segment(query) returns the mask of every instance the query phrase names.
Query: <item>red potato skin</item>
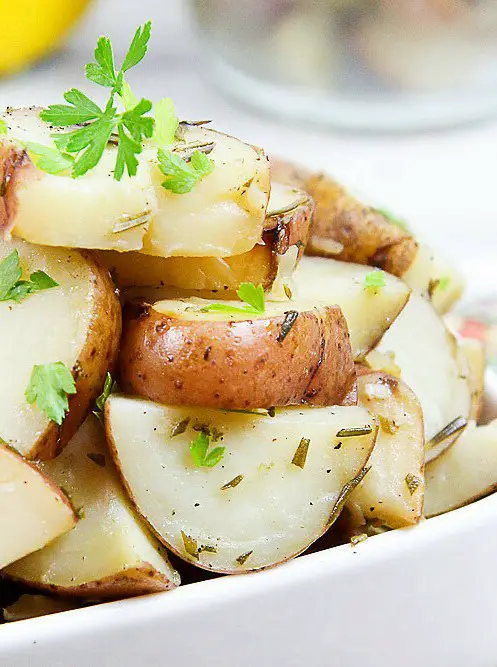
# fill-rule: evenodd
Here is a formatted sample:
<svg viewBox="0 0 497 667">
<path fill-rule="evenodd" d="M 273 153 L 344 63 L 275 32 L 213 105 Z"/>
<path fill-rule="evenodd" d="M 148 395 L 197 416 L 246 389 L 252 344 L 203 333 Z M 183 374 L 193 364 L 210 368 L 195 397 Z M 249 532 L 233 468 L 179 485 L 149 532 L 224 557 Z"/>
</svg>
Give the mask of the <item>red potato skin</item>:
<svg viewBox="0 0 497 667">
<path fill-rule="evenodd" d="M 379 211 L 358 201 L 343 187 L 333 179 L 323 173 L 313 174 L 299 167 L 277 159 L 271 159 L 271 173 L 276 180 L 302 188 L 315 200 L 315 207 L 306 254 L 332 257 L 338 260 L 376 266 L 399 277 L 404 275 L 415 259 L 418 247 L 416 240 L 411 235 L 394 224 Z M 323 250 L 319 243 L 320 239 L 333 240 L 344 248 L 335 254 Z"/>
<path fill-rule="evenodd" d="M 355 403 L 355 370 L 346 323 L 339 307 L 328 307 L 320 311 L 300 313 L 284 340 L 279 339 L 285 316 L 241 321 L 189 321 L 156 312 L 150 305 L 129 303 L 125 308 L 120 360 L 121 383 L 124 391 L 168 405 L 194 405 L 224 409 L 250 409 L 302 404 L 326 406 Z"/>
<path fill-rule="evenodd" d="M 18 189 L 25 180 L 35 180 L 43 176 L 36 169 L 29 157 L 27 151 L 18 148 L 9 143 L 0 143 L 0 232 L 4 235 L 8 235 L 13 227 L 17 206 L 17 199 L 16 194 Z"/>
<path fill-rule="evenodd" d="M 48 428 L 39 438 L 29 456 L 30 459 L 51 460 L 63 449 L 86 418 L 93 406 L 95 400 L 101 392 L 107 372 L 113 372 L 117 360 L 122 324 L 120 304 L 113 284 L 108 272 L 95 262 L 90 252 L 84 252 L 85 258 L 92 264 L 94 309 L 93 317 L 88 330 L 86 342 L 72 370 L 77 393 L 69 397 L 69 410 L 60 428 L 55 422 L 51 422 Z"/>
</svg>

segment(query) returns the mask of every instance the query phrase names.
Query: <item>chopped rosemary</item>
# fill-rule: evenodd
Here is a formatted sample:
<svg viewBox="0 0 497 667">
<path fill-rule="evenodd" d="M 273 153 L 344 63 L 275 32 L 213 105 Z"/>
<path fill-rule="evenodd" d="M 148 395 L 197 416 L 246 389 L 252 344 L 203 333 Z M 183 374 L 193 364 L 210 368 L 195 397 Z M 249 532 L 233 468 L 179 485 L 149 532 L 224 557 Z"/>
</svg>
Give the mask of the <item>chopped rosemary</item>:
<svg viewBox="0 0 497 667">
<path fill-rule="evenodd" d="M 129 216 L 123 215 L 121 220 L 114 225 L 112 229 L 112 233 L 120 233 L 136 227 L 141 226 L 150 222 L 151 220 L 151 210 L 147 210 L 135 216 Z"/>
<path fill-rule="evenodd" d="M 378 416 L 382 431 L 388 434 L 393 435 L 398 431 L 399 427 L 394 420 L 389 419 L 381 415 Z"/>
<path fill-rule="evenodd" d="M 174 145 L 170 148 L 171 152 L 178 154 L 184 160 L 189 161 L 192 157 L 195 152 L 198 151 L 207 155 L 212 152 L 215 146 L 215 142 L 206 142 L 196 141 L 198 142 L 182 143 L 184 144 L 179 143 Z"/>
<path fill-rule="evenodd" d="M 285 317 L 277 337 L 277 342 L 282 343 L 294 325 L 298 317 L 299 313 L 293 310 L 285 313 Z"/>
<path fill-rule="evenodd" d="M 302 437 L 299 445 L 295 453 L 291 462 L 294 465 L 304 470 L 308 451 L 310 443 L 310 439 Z"/>
<path fill-rule="evenodd" d="M 418 477 L 410 473 L 406 475 L 405 480 L 406 484 L 411 496 L 413 495 L 418 488 L 422 483 L 422 480 Z"/>
<path fill-rule="evenodd" d="M 371 466 L 364 468 L 359 472 L 357 476 L 350 481 L 343 487 L 338 496 L 328 520 L 328 526 L 331 526 L 335 522 L 343 508 L 350 494 L 362 481 L 371 468 Z"/>
<path fill-rule="evenodd" d="M 432 448 L 441 443 L 448 438 L 457 433 L 463 430 L 467 426 L 468 422 L 464 417 L 460 416 L 455 419 L 446 426 L 430 440 L 427 444 L 427 448 Z"/>
<path fill-rule="evenodd" d="M 221 490 L 226 490 L 230 488 L 234 488 L 240 484 L 240 483 L 243 479 L 243 475 L 239 474 L 241 475 L 238 475 L 230 481 L 225 484 L 221 487 Z"/>
<path fill-rule="evenodd" d="M 184 533 L 185 532 L 181 531 L 181 535 L 183 540 L 184 546 L 186 553 L 197 560 L 199 556 L 199 551 L 197 541 Z"/>
<path fill-rule="evenodd" d="M 188 426 L 190 421 L 190 417 L 187 417 L 181 421 L 173 426 L 171 430 L 171 434 L 170 437 L 174 437 L 178 435 L 183 434 L 186 430 Z"/>
<path fill-rule="evenodd" d="M 292 291 L 289 285 L 288 284 L 284 284 L 283 287 L 284 292 L 287 298 L 290 300 L 292 299 L 293 295 Z"/>
<path fill-rule="evenodd" d="M 362 427 L 345 428 L 340 430 L 336 433 L 336 438 L 353 437 L 357 437 L 367 435 L 372 433 L 372 426 L 366 426 Z"/>
<path fill-rule="evenodd" d="M 212 553 L 217 553 L 217 549 L 215 546 L 205 545 L 201 545 L 199 548 L 199 554 L 203 552 Z"/>
<path fill-rule="evenodd" d="M 241 566 L 243 566 L 251 555 L 252 555 L 253 551 L 254 550 L 252 550 L 236 558 L 236 562 Z"/>
</svg>

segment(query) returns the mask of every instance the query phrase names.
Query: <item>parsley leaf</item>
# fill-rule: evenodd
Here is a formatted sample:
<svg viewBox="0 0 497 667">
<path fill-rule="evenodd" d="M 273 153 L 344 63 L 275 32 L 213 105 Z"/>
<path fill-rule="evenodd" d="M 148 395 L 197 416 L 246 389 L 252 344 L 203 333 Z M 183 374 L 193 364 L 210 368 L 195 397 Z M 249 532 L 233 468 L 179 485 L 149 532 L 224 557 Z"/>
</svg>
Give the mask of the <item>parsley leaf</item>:
<svg viewBox="0 0 497 667">
<path fill-rule="evenodd" d="M 139 101 L 132 91 L 128 83 L 124 81 L 121 89 L 120 98 L 126 110 L 130 110 L 137 105 Z"/>
<path fill-rule="evenodd" d="M 37 271 L 31 274 L 29 281 L 21 280 L 22 271 L 21 271 L 19 254 L 17 250 L 13 250 L 5 259 L 0 262 L 0 301 L 13 301 L 18 304 L 29 295 L 33 293 L 57 287 L 58 283 L 55 281 L 43 271 Z"/>
<path fill-rule="evenodd" d="M 88 63 L 85 68 L 86 77 L 91 81 L 105 87 L 109 87 L 118 92 L 119 84 L 115 69 L 112 47 L 109 37 L 101 36 L 98 40 L 94 55 L 96 63 Z"/>
<path fill-rule="evenodd" d="M 170 98 L 163 98 L 156 104 L 154 109 L 155 115 L 155 125 L 154 142 L 160 147 L 168 146 L 174 143 L 176 134 L 179 124 L 178 118 L 176 117 L 174 104 Z"/>
<path fill-rule="evenodd" d="M 24 144 L 34 165 L 49 174 L 58 174 L 71 168 L 74 163 L 74 157 L 55 148 L 32 142 L 28 142 Z"/>
<path fill-rule="evenodd" d="M 46 109 L 42 110 L 39 117 L 46 122 L 56 127 L 65 127 L 85 123 L 101 117 L 102 111 L 98 105 L 97 105 L 82 92 L 74 88 L 64 93 L 63 97 L 70 104 L 66 105 L 61 104 L 51 105 Z"/>
<path fill-rule="evenodd" d="M 195 467 L 213 467 L 219 463 L 224 457 L 225 447 L 216 447 L 207 454 L 211 438 L 204 432 L 200 431 L 195 440 L 190 443 L 190 451 Z"/>
<path fill-rule="evenodd" d="M 159 167 L 161 171 L 168 178 L 161 184 L 164 188 L 176 194 L 184 194 L 190 192 L 196 183 L 200 181 L 214 169 L 214 163 L 207 156 L 199 151 L 195 151 L 192 156 L 189 163 L 171 151 L 167 151 L 159 149 L 158 153 Z"/>
<path fill-rule="evenodd" d="M 151 21 L 149 21 L 143 25 L 139 27 L 136 31 L 131 44 L 123 62 L 121 70 L 124 73 L 141 62 L 145 55 L 146 55 L 151 34 Z"/>
<path fill-rule="evenodd" d="M 65 415 L 69 408 L 68 399 L 68 395 L 72 395 L 76 393 L 76 388 L 74 378 L 68 368 L 61 361 L 44 365 L 34 365 L 29 383 L 25 393 L 25 398 L 29 404 L 36 403 L 37 408 L 46 414 L 49 418 L 60 426 L 63 422 Z"/>
<path fill-rule="evenodd" d="M 117 384 L 112 378 L 111 374 L 107 372 L 105 381 L 104 386 L 102 392 L 96 400 L 95 402 L 96 410 L 93 411 L 93 414 L 98 418 L 101 423 L 103 423 L 103 414 L 105 403 L 111 394 L 117 390 Z"/>
<path fill-rule="evenodd" d="M 386 282 L 384 272 L 380 270 L 374 270 L 365 275 L 364 284 L 365 288 L 372 289 L 376 289 L 381 288 L 386 286 Z"/>
<path fill-rule="evenodd" d="M 239 307 L 224 303 L 215 303 L 201 308 L 201 312 L 224 312 L 228 313 L 259 314 L 264 314 L 265 310 L 264 289 L 260 283 L 257 287 L 252 283 L 241 283 L 237 294 L 241 300 L 247 304 Z"/>
<path fill-rule="evenodd" d="M 8 128 L 7 124 L 5 120 L 0 118 L 0 135 L 4 135 L 7 134 Z"/>
</svg>

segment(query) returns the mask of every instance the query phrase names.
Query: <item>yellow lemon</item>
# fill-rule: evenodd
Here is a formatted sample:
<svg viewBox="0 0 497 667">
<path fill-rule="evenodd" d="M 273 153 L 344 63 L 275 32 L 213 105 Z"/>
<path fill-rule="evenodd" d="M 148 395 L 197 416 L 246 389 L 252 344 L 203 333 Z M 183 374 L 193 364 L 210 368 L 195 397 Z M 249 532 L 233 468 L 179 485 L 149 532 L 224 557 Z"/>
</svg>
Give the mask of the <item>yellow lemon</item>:
<svg viewBox="0 0 497 667">
<path fill-rule="evenodd" d="M 90 0 L 0 0 L 0 75 L 11 73 L 21 69 L 47 54 L 57 47 L 67 31 L 79 17 L 88 4 Z"/>
</svg>

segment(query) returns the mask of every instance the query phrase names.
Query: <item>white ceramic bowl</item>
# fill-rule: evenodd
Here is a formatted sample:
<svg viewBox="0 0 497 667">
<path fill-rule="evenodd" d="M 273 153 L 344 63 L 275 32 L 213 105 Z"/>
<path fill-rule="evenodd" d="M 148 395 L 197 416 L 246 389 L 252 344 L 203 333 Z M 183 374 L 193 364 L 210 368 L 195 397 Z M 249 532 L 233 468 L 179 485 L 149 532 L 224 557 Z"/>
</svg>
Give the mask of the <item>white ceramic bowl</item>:
<svg viewBox="0 0 497 667">
<path fill-rule="evenodd" d="M 274 570 L 245 576 L 225 577 L 181 587 L 173 592 L 143 597 L 0 626 L 0 665 L 7 667 L 133 667 L 170 665 L 178 667 L 356 667 L 360 664 L 370 667 L 495 667 L 497 660 L 497 493 L 473 504 L 425 522 L 414 528 L 393 531 L 370 539 L 354 547 L 347 545 L 307 555 Z M 497 412 L 497 378 L 488 376 L 488 406 Z"/>
</svg>

